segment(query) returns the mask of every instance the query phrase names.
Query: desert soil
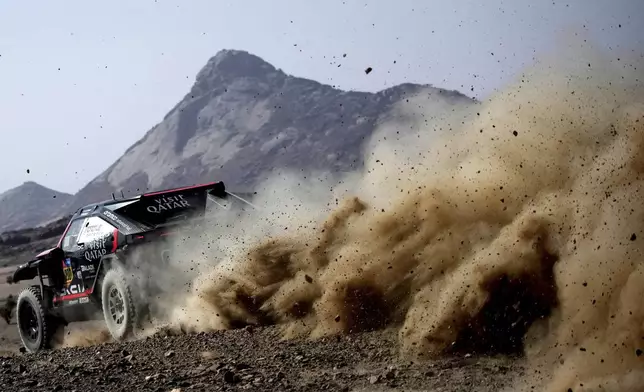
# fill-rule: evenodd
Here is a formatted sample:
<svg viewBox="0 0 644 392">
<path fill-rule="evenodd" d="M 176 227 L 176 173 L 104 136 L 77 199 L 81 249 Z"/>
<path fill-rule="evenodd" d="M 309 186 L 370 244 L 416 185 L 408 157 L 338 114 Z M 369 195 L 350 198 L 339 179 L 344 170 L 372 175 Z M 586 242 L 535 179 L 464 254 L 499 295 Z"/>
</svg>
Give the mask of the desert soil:
<svg viewBox="0 0 644 392">
<path fill-rule="evenodd" d="M 511 386 L 511 381 L 523 371 L 520 361 L 507 358 L 475 357 L 467 355 L 430 362 L 415 363 L 401 359 L 397 354 L 395 334 L 390 331 L 383 331 L 311 341 L 281 341 L 277 329 L 271 327 L 174 336 L 162 333 L 137 341 L 122 343 L 104 343 L 96 346 L 67 348 L 47 351 L 36 354 L 13 353 L 0 356 L 0 382 L 3 391 L 69 391 L 73 390 L 112 391 L 130 390 L 143 391 L 232 391 L 237 390 L 266 391 L 496 391 Z"/>
<path fill-rule="evenodd" d="M 397 351 L 397 337 L 394 331 L 381 331 L 310 341 L 282 341 L 277 327 L 258 328 L 186 335 L 171 335 L 163 332 L 137 341 L 120 343 L 110 342 L 92 346 L 61 348 L 34 354 L 22 353 L 14 314 L 11 326 L 0 319 L 0 383 L 2 391 L 70 391 L 74 390 L 111 391 L 127 390 L 148 391 L 224 391 L 469 391 L 497 391 L 511 385 L 512 380 L 524 371 L 518 359 L 466 356 L 442 359 L 438 361 L 416 363 L 401 358 Z M 23 286 L 0 284 L 2 295 L 18 294 Z M 64 332 L 79 335 L 78 330 L 96 327 L 81 323 L 71 323 Z"/>
</svg>

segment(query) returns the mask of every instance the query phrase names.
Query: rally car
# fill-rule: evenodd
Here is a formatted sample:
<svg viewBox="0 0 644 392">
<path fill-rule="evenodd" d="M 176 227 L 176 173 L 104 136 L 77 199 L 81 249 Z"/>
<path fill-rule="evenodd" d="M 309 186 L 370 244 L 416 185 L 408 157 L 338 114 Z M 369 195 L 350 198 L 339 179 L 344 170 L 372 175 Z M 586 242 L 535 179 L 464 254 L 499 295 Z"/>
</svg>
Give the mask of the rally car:
<svg viewBox="0 0 644 392">
<path fill-rule="evenodd" d="M 115 340 L 123 340 L 130 336 L 146 312 L 146 304 L 138 300 L 136 286 L 130 282 L 127 271 L 128 259 L 135 251 L 147 246 L 151 252 L 143 252 L 150 263 L 158 263 L 160 269 L 167 255 L 171 237 L 185 235 L 195 228 L 196 222 L 207 218 L 206 211 L 239 207 L 239 210 L 256 209 L 250 201 L 252 195 L 231 193 L 226 190 L 222 181 L 206 184 L 145 194 L 126 199 L 115 199 L 83 207 L 76 211 L 56 246 L 37 255 L 35 259 L 18 267 L 8 279 L 9 283 L 37 279 L 38 284 L 26 288 L 19 294 L 16 305 L 17 324 L 23 345 L 28 352 L 35 352 L 51 347 L 52 339 L 57 329 L 71 322 L 88 320 L 100 315 Z"/>
</svg>

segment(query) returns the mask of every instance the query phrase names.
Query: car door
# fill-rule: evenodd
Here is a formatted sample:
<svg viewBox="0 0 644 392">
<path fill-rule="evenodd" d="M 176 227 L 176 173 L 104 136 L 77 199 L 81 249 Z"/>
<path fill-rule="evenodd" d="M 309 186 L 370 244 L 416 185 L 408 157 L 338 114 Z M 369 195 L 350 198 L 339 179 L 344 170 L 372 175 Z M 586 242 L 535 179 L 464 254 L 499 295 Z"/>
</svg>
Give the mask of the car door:
<svg viewBox="0 0 644 392">
<path fill-rule="evenodd" d="M 99 265 L 101 258 L 107 254 L 114 252 L 117 229 L 105 220 L 98 216 L 88 217 L 83 224 L 77 242 L 79 248 L 79 252 L 73 254 L 71 258 L 77 263 L 73 270 L 76 278 L 82 282 L 84 289 L 92 287 Z"/>
<path fill-rule="evenodd" d="M 66 296 L 70 295 L 79 294 L 86 290 L 81 279 L 77 276 L 76 272 L 80 267 L 80 261 L 82 257 L 84 249 L 79 243 L 79 236 L 88 218 L 82 218 L 78 218 L 71 222 L 69 227 L 61 243 L 61 248 L 64 253 L 64 258 L 62 262 L 62 266 L 64 275 L 64 284 L 62 288 L 62 296 Z"/>
</svg>

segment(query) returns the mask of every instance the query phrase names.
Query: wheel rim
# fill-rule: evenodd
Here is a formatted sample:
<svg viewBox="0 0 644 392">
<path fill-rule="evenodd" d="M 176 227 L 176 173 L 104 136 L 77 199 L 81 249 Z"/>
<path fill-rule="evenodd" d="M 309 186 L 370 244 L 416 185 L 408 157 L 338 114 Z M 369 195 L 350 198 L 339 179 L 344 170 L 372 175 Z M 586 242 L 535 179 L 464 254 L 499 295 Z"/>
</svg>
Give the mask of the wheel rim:
<svg viewBox="0 0 644 392">
<path fill-rule="evenodd" d="M 108 300 L 108 310 L 113 322 L 118 325 L 122 325 L 125 319 L 125 306 L 124 302 L 123 297 L 117 287 L 113 286 L 109 289 Z"/>
<path fill-rule="evenodd" d="M 24 302 L 20 307 L 18 316 L 20 327 L 23 337 L 27 340 L 31 342 L 35 342 L 39 339 L 40 331 L 37 315 L 35 310 L 33 306 L 28 302 Z"/>
</svg>

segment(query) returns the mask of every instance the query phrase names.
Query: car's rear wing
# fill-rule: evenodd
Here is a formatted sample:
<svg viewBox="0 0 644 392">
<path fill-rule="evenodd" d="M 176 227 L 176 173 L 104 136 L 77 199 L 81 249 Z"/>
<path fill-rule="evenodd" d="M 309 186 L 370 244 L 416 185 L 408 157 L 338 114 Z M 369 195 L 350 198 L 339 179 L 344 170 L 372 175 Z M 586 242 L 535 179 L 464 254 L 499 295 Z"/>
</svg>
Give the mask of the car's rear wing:
<svg viewBox="0 0 644 392">
<path fill-rule="evenodd" d="M 38 269 L 43 260 L 47 261 L 51 259 L 56 260 L 61 260 L 64 256 L 63 252 L 60 248 L 56 247 L 44 251 L 39 254 L 33 259 L 25 263 L 18 266 L 12 275 L 7 276 L 6 281 L 9 284 L 13 284 L 21 281 L 33 279 L 40 274 Z"/>
<path fill-rule="evenodd" d="M 115 203 L 104 207 L 114 214 L 111 220 L 121 218 L 121 222 L 114 222 L 122 226 L 138 227 L 138 230 L 125 230 L 126 232 L 147 231 L 166 225 L 202 217 L 206 210 L 207 203 L 209 199 L 221 206 L 227 206 L 231 204 L 230 199 L 238 199 L 255 208 L 251 203 L 238 196 L 227 192 L 223 181 L 194 186 L 179 188 L 144 194 L 134 199 L 125 200 L 119 203 Z"/>
</svg>

